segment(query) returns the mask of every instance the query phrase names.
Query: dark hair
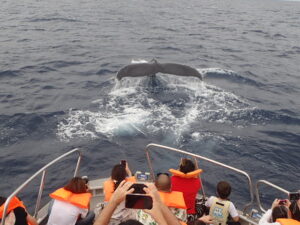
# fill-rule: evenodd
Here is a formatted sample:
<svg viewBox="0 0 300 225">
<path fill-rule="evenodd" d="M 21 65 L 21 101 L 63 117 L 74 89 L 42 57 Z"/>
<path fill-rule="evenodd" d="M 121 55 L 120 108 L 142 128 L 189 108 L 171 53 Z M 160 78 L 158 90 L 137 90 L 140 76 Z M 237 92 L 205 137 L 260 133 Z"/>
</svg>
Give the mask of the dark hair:
<svg viewBox="0 0 300 225">
<path fill-rule="evenodd" d="M 217 195 L 222 199 L 228 199 L 229 195 L 230 197 L 231 191 L 231 187 L 229 183 L 225 181 L 220 181 L 217 185 Z"/>
<path fill-rule="evenodd" d="M 120 223 L 119 225 L 143 225 L 143 224 L 136 220 L 131 219 Z"/>
<path fill-rule="evenodd" d="M 186 224 L 188 225 L 206 225 L 203 221 L 197 220 L 193 220 L 195 221 L 191 221 Z"/>
<path fill-rule="evenodd" d="M 5 197 L 1 196 L 0 197 L 0 206 L 1 206 L 5 203 L 6 199 Z"/>
<path fill-rule="evenodd" d="M 111 173 L 111 179 L 116 181 L 114 188 L 115 191 L 116 189 L 122 181 L 126 178 L 127 174 L 126 170 L 124 166 L 120 164 L 118 164 L 114 166 Z"/>
<path fill-rule="evenodd" d="M 169 174 L 165 173 L 159 173 L 157 177 L 156 176 L 155 185 L 157 187 L 158 191 L 162 191 L 169 192 L 171 189 L 171 180 L 169 176 Z M 164 176 L 165 176 L 167 180 L 166 182 L 161 182 L 161 177 Z"/>
<path fill-rule="evenodd" d="M 299 207 L 297 203 L 297 201 L 292 201 L 289 209 L 290 209 L 291 214 L 292 218 L 292 219 L 300 221 L 300 211 Z"/>
<path fill-rule="evenodd" d="M 277 219 L 282 218 L 288 218 L 288 211 L 287 207 L 283 206 L 284 205 L 280 205 L 275 207 L 274 207 L 272 211 L 272 218 L 273 222 L 276 222 Z"/>
<path fill-rule="evenodd" d="M 179 170 L 184 173 L 186 174 L 187 173 L 191 172 L 195 170 L 195 165 L 192 160 L 185 158 L 183 158 L 181 162 Z"/>
<path fill-rule="evenodd" d="M 86 193 L 87 191 L 85 180 L 79 177 L 76 177 L 72 178 L 69 182 L 64 188 L 64 189 L 73 192 L 71 193 L 75 193 L 79 194 L 82 193 Z"/>
</svg>

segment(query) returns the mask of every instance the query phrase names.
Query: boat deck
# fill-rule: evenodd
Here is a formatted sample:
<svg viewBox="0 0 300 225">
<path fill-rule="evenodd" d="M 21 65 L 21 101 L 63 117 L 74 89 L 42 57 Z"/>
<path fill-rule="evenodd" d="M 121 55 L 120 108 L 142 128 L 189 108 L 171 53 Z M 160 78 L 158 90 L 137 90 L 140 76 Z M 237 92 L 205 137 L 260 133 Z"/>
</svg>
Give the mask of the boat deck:
<svg viewBox="0 0 300 225">
<path fill-rule="evenodd" d="M 283 193 L 288 196 L 290 192 L 266 180 L 257 180 L 255 186 L 250 176 L 247 172 L 220 162 L 207 158 L 203 156 L 182 150 L 156 144 L 148 144 L 145 149 L 147 162 L 152 181 L 155 178 L 150 151 L 156 150 L 168 152 L 179 153 L 181 158 L 183 154 L 195 160 L 196 164 L 199 160 L 203 160 L 215 166 L 219 166 L 236 174 L 242 175 L 246 179 L 246 183 L 248 187 L 248 193 L 250 196 L 250 201 L 245 203 L 242 209 L 238 210 L 241 225 L 258 225 L 258 220 L 259 216 L 266 211 L 262 206 L 260 199 L 259 187 L 262 185 L 266 185 Z M 54 165 L 68 157 L 77 154 L 78 156 L 76 165 L 73 176 L 78 176 L 79 172 L 82 155 L 80 149 L 76 148 L 54 159 L 39 170 L 13 191 L 11 195 L 7 199 L 4 205 L 3 215 L 5 214 L 9 204 L 13 197 L 18 195 L 30 183 L 40 175 L 41 180 L 35 206 L 34 217 L 38 219 L 39 224 L 43 225 L 47 222 L 49 203 L 41 207 L 41 200 L 44 190 L 46 173 L 49 167 Z M 96 209 L 99 204 L 104 204 L 104 198 L 103 187 L 104 181 L 109 178 L 102 178 L 89 181 L 89 188 L 92 195 L 90 206 L 91 210 Z M 202 187 L 198 197 L 206 196 Z M 1 220 L 1 225 L 4 225 L 5 220 Z"/>
</svg>

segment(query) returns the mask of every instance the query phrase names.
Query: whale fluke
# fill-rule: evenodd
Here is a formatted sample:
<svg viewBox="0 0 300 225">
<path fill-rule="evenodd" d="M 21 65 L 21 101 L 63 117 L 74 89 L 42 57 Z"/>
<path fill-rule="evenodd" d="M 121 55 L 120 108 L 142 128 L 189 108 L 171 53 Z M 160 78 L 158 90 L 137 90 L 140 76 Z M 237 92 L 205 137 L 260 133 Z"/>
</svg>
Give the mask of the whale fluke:
<svg viewBox="0 0 300 225">
<path fill-rule="evenodd" d="M 159 63 L 155 60 L 153 60 L 153 63 L 145 63 L 131 64 L 124 67 L 117 73 L 117 79 L 120 80 L 124 77 L 131 77 L 150 76 L 154 76 L 158 73 L 162 73 L 167 74 L 182 76 L 191 76 L 196 77 L 202 80 L 202 76 L 196 69 L 189 66 L 180 64 L 172 63 Z"/>
</svg>

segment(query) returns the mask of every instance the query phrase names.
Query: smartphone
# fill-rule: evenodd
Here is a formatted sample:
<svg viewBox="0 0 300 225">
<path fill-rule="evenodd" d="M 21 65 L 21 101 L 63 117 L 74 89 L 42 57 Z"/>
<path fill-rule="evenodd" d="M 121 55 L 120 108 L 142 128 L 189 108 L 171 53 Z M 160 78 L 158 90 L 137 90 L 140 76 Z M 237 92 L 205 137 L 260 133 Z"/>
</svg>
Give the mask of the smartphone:
<svg viewBox="0 0 300 225">
<path fill-rule="evenodd" d="M 125 167 L 126 167 L 126 160 L 121 160 L 121 165 Z"/>
<path fill-rule="evenodd" d="M 300 193 L 298 192 L 293 192 L 289 193 L 289 199 L 292 201 L 296 201 L 300 199 Z"/>
<path fill-rule="evenodd" d="M 146 195 L 134 194 L 130 194 L 126 195 L 125 203 L 125 207 L 127 208 L 138 209 L 152 209 L 153 205 L 153 201 L 151 197 Z"/>
<path fill-rule="evenodd" d="M 280 200 L 279 203 L 279 205 L 284 205 L 288 202 L 285 200 Z"/>
<path fill-rule="evenodd" d="M 146 192 L 142 189 L 146 187 L 148 187 L 144 184 L 139 183 L 135 183 L 128 189 L 134 188 L 134 190 L 133 194 L 146 194 Z"/>
</svg>

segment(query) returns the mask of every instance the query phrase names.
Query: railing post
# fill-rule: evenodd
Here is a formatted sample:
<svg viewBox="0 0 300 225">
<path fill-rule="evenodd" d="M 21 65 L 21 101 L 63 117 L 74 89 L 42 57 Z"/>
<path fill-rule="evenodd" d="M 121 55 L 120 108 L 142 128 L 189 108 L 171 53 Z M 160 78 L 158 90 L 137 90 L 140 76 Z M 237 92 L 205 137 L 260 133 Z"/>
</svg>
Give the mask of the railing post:
<svg viewBox="0 0 300 225">
<path fill-rule="evenodd" d="M 259 186 L 260 184 L 264 184 L 271 187 L 288 195 L 289 195 L 290 192 L 270 182 L 265 180 L 258 180 L 256 183 L 256 187 L 255 194 L 256 192 L 257 203 L 259 207 L 262 212 L 266 212 L 266 211 L 262 206 L 260 199 L 259 190 Z"/>
<path fill-rule="evenodd" d="M 257 203 L 261 211 L 265 213 L 266 211 L 262 206 L 260 199 L 259 192 L 259 182 L 256 183 L 256 188 L 255 192 L 256 192 Z"/>
<path fill-rule="evenodd" d="M 146 146 L 146 155 L 148 164 L 150 171 L 151 176 L 153 181 L 155 181 L 155 177 L 153 168 L 151 160 L 150 154 L 148 150 L 148 146 Z"/>
<path fill-rule="evenodd" d="M 11 196 L 7 198 L 4 204 L 4 208 L 2 216 L 1 225 L 5 225 L 5 220 L 7 211 L 9 204 L 14 196 Z"/>
<path fill-rule="evenodd" d="M 204 187 L 201 177 L 200 173 L 199 176 L 199 177 L 201 184 L 201 190 L 203 198 L 205 199 L 206 197 L 204 189 Z M 198 163 L 198 159 L 195 157 L 193 157 L 194 161 L 195 164 L 197 169 L 199 169 Z"/>
<path fill-rule="evenodd" d="M 249 203 L 245 204 L 243 211 L 244 214 L 249 206 L 250 207 L 253 203 L 254 201 L 253 184 L 252 180 L 250 176 L 251 175 L 249 175 L 246 173 L 244 173 L 244 174 L 248 180 L 249 189 L 251 201 Z"/>
<path fill-rule="evenodd" d="M 76 148 L 58 157 L 47 164 L 35 173 L 16 189 L 13 192 L 7 199 L 5 203 L 4 202 L 4 207 L 2 215 L 1 225 L 5 225 L 5 219 L 8 207 L 13 197 L 17 196 L 19 192 L 23 190 L 28 184 L 32 182 L 32 180 L 42 173 L 42 177 L 37 201 L 35 209 L 35 217 L 38 213 L 38 210 L 40 206 L 40 203 L 44 187 L 46 170 L 48 168 L 64 158 L 74 153 L 74 152 L 78 152 L 79 153 L 79 157 L 77 163 L 74 174 L 76 175 L 78 174 L 81 158 L 81 152 Z"/>
<path fill-rule="evenodd" d="M 36 218 L 38 213 L 38 209 L 39 211 L 41 201 L 42 195 L 44 188 L 45 180 L 46 170 L 44 170 L 42 174 L 41 180 L 39 188 L 39 191 L 37 199 L 34 213 L 34 217 Z"/>
<path fill-rule="evenodd" d="M 74 177 L 78 176 L 78 173 L 80 166 L 82 155 L 80 151 L 79 154 L 79 155 L 76 166 L 74 173 Z"/>
</svg>

